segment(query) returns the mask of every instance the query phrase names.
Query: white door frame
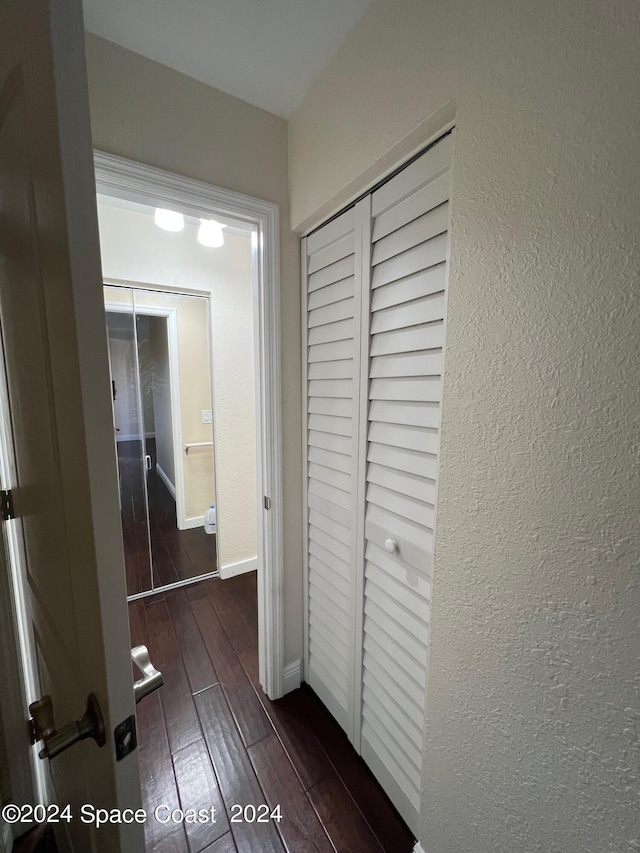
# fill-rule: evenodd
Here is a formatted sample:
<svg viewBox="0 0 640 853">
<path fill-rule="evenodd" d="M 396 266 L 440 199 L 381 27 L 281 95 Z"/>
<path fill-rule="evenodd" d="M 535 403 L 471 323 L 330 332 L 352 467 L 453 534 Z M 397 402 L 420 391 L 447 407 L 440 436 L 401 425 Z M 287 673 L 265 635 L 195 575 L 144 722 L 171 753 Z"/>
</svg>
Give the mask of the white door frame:
<svg viewBox="0 0 640 853">
<path fill-rule="evenodd" d="M 207 215 L 235 220 L 253 230 L 257 239 L 252 240 L 254 309 L 258 531 L 258 598 L 259 680 L 268 697 L 274 700 L 284 695 L 283 547 L 281 387 L 280 350 L 279 239 L 279 209 L 277 205 L 96 150 L 94 157 L 97 191 L 102 194 L 154 206 L 171 207 L 191 216 Z M 270 510 L 263 508 L 269 502 Z"/>
</svg>

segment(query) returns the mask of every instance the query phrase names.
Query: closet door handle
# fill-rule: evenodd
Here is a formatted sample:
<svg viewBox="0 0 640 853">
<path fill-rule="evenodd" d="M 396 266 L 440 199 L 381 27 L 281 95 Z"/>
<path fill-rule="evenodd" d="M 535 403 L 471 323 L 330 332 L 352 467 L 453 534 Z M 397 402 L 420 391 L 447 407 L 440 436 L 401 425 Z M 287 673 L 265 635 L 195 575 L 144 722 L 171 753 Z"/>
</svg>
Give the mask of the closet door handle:
<svg viewBox="0 0 640 853">
<path fill-rule="evenodd" d="M 151 470 L 152 468 L 152 460 L 151 455 L 146 454 L 145 459 L 145 465 L 147 470 Z"/>
<path fill-rule="evenodd" d="M 397 550 L 397 545 L 396 541 L 389 538 L 385 540 L 384 546 L 385 544 L 385 550 L 390 553 L 396 553 L 398 549 Z"/>
<path fill-rule="evenodd" d="M 134 647 L 131 651 L 131 658 L 142 673 L 144 677 L 134 683 L 134 693 L 136 704 L 140 702 L 142 699 L 162 686 L 164 682 L 162 673 L 154 667 L 150 660 L 148 649 L 145 645 L 141 645 Z"/>
</svg>

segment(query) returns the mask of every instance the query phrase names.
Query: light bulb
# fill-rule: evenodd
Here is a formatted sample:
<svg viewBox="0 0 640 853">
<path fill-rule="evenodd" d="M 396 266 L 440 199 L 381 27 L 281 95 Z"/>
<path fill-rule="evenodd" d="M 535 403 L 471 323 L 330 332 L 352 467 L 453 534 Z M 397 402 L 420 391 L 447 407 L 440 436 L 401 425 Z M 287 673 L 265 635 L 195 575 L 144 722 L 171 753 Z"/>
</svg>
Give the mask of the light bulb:
<svg viewBox="0 0 640 853">
<path fill-rule="evenodd" d="M 200 219 L 200 225 L 197 237 L 199 243 L 206 247 L 215 248 L 223 246 L 224 242 L 224 236 L 222 230 L 225 226 L 215 220 Z"/>
<path fill-rule="evenodd" d="M 171 232 L 178 232 L 183 230 L 185 226 L 184 217 L 182 213 L 166 209 L 156 208 L 154 215 L 155 224 L 162 229 Z"/>
</svg>

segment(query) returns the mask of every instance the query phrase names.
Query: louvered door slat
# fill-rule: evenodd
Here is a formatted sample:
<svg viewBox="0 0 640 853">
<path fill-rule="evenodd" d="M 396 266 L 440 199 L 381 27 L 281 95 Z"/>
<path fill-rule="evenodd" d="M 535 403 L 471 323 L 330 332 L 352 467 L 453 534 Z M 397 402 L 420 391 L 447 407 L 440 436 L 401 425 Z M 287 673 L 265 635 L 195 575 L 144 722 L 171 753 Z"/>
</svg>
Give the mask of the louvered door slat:
<svg viewBox="0 0 640 853">
<path fill-rule="evenodd" d="M 351 359 L 340 359 L 342 360 L 324 361 L 315 362 L 309 365 L 309 379 L 344 379 L 353 377 L 353 363 Z"/>
<path fill-rule="evenodd" d="M 331 342 L 308 347 L 308 363 L 321 362 L 326 362 L 334 360 L 351 359 L 353 351 L 353 342 L 350 338 L 337 342 Z"/>
<path fill-rule="evenodd" d="M 338 417 L 330 415 L 317 414 L 310 414 L 308 421 L 308 430 L 333 435 L 350 437 L 352 434 L 352 421 L 350 417 Z"/>
<path fill-rule="evenodd" d="M 404 328 L 443 319 L 444 293 L 435 293 L 409 302 L 405 302 L 387 308 L 374 311 L 372 319 L 371 334 L 375 333 Z"/>
<path fill-rule="evenodd" d="M 405 669 L 399 666 L 389 651 L 389 647 L 384 648 L 374 638 L 374 632 L 366 631 L 363 642 L 365 652 L 363 660 L 364 672 L 370 669 L 375 675 L 376 673 L 382 684 L 387 679 L 389 693 L 400 690 L 406 695 L 402 698 L 406 702 L 412 702 L 423 713 L 424 699 L 423 694 L 424 686 L 415 681 Z"/>
<path fill-rule="evenodd" d="M 334 435 L 323 432 L 318 432 L 313 430 L 309 430 L 308 437 L 308 446 L 322 448 L 345 455 L 349 455 L 351 446 L 349 438 L 341 435 Z"/>
<path fill-rule="evenodd" d="M 348 545 L 350 541 L 350 534 L 349 527 L 343 523 L 324 514 L 311 507 L 309 508 L 309 520 L 310 524 L 323 531 L 338 541 Z"/>
<path fill-rule="evenodd" d="M 383 261 L 407 251 L 409 249 L 446 231 L 449 216 L 448 205 L 444 203 L 437 208 L 400 227 L 375 243 L 372 258 L 372 265 L 375 266 Z"/>
<path fill-rule="evenodd" d="M 326 619 L 333 619 L 333 609 L 327 600 L 322 598 L 318 594 L 310 595 L 309 596 L 309 616 L 310 620 L 313 618 L 326 624 Z M 345 617 L 344 623 L 338 619 L 333 620 L 333 634 L 342 642 L 345 649 L 349 647 L 349 637 L 348 622 Z"/>
<path fill-rule="evenodd" d="M 431 147 L 428 151 L 405 168 L 372 195 L 372 212 L 374 219 L 373 229 L 374 235 L 377 220 L 379 216 L 415 193 L 422 187 L 432 183 L 440 174 L 449 172 L 451 163 L 453 140 L 449 134 Z M 430 206 L 441 202 L 432 201 Z"/>
<path fill-rule="evenodd" d="M 430 428 L 437 428 L 440 420 L 440 412 L 439 405 L 434 402 L 421 404 L 420 401 L 394 401 L 378 399 L 373 399 L 370 404 L 369 411 L 369 420 L 393 424 Z"/>
<path fill-rule="evenodd" d="M 446 234 L 442 234 L 415 246 L 377 265 L 372 271 L 372 287 L 377 288 L 442 263 L 446 261 L 447 247 L 447 239 Z"/>
<path fill-rule="evenodd" d="M 308 282 L 308 292 L 311 293 L 319 289 L 354 276 L 354 257 L 351 255 L 326 267 L 315 273 L 309 275 Z"/>
<path fill-rule="evenodd" d="M 401 353 L 375 357 L 372 361 L 370 368 L 370 378 L 418 376 L 436 376 L 442 373 L 442 353 L 440 349 L 419 352 Z"/>
<path fill-rule="evenodd" d="M 322 589 L 310 584 L 308 589 L 309 601 L 309 606 L 311 610 L 322 611 L 324 621 L 328 616 L 332 621 L 332 625 L 334 632 L 338 632 L 339 627 L 343 630 L 345 637 L 345 648 L 349 645 L 348 637 L 349 635 L 349 617 L 347 613 L 341 610 L 336 608 L 334 602 L 326 595 Z"/>
<path fill-rule="evenodd" d="M 350 473 L 351 469 L 351 462 L 348 455 L 334 452 L 329 450 L 325 450 L 310 446 L 308 453 L 308 460 L 312 462 L 346 473 Z"/>
<path fill-rule="evenodd" d="M 413 352 L 438 348 L 442 348 L 444 340 L 443 323 L 435 322 L 426 326 L 416 326 L 403 329 L 398 331 L 394 330 L 376 334 L 371 343 L 370 355 L 373 357 L 388 354 Z"/>
<path fill-rule="evenodd" d="M 310 328 L 353 317 L 354 315 L 354 296 L 349 297 L 309 311 L 308 323 Z"/>
<path fill-rule="evenodd" d="M 400 448 L 433 454 L 436 455 L 438 444 L 438 434 L 436 429 L 428 430 L 400 424 L 392 424 L 372 422 L 369 429 L 369 439 L 373 445 L 388 445 L 394 448 Z"/>
<path fill-rule="evenodd" d="M 367 482 L 391 489 L 403 495 L 409 496 L 427 503 L 434 503 L 434 492 L 431 482 L 416 472 L 401 471 L 374 463 L 370 463 L 367 472 Z"/>
<path fill-rule="evenodd" d="M 426 185 L 375 218 L 375 223 L 372 234 L 372 239 L 374 243 L 409 222 L 419 217 L 426 210 L 431 210 L 448 201 L 450 192 L 451 180 L 450 170 L 432 180 Z"/>
<path fill-rule="evenodd" d="M 349 546 L 333 538 L 320 529 L 311 526 L 309 537 L 310 541 L 309 551 L 330 568 L 332 572 L 344 579 L 348 585 L 350 572 L 349 567 Z M 349 594 L 348 588 L 345 588 L 345 595 Z"/>
<path fill-rule="evenodd" d="M 386 688 L 377 680 L 370 667 L 363 673 L 363 690 L 368 690 L 380 696 L 380 689 L 385 690 L 390 699 L 389 705 L 397 719 L 401 720 L 404 727 L 408 733 L 415 733 L 417 741 L 416 747 L 422 742 L 422 734 L 423 716 L 419 709 L 404 699 L 404 695 L 389 681 Z"/>
<path fill-rule="evenodd" d="M 387 307 L 416 299 L 429 294 L 445 290 L 445 281 L 446 265 L 443 263 L 418 272 L 414 274 L 379 287 L 372 293 L 372 308 L 374 312 Z"/>
<path fill-rule="evenodd" d="M 326 415 L 351 420 L 352 408 L 352 401 L 347 398 L 325 397 L 318 396 L 316 397 L 309 397 L 308 404 L 308 410 L 309 414 Z"/>
<path fill-rule="evenodd" d="M 315 291 L 309 295 L 308 302 L 308 309 L 309 311 L 349 298 L 354 292 L 354 281 L 353 277 L 349 277 Z"/>
<path fill-rule="evenodd" d="M 388 441 L 379 444 L 375 438 L 369 442 L 368 457 L 369 462 L 399 472 L 411 473 L 422 478 L 428 478 L 425 488 L 429 490 L 430 497 L 432 503 L 434 495 L 433 491 L 437 470 L 437 457 L 435 452 L 425 453 L 414 448 L 408 450 L 401 446 L 390 445 Z M 391 479 L 386 483 L 391 487 Z"/>
</svg>

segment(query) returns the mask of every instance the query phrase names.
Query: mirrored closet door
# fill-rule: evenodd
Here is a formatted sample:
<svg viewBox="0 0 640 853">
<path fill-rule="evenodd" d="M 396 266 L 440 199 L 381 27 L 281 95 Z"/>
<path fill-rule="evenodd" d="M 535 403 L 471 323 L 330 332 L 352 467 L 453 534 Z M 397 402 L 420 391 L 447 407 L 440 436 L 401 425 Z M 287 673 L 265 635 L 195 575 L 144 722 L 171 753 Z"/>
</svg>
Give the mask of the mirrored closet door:
<svg viewBox="0 0 640 853">
<path fill-rule="evenodd" d="M 214 440 L 209 300 L 204 297 L 125 286 L 106 285 L 104 289 L 106 321 L 108 335 L 115 439 L 118 463 L 127 591 L 130 599 L 217 573 Z"/>
</svg>

